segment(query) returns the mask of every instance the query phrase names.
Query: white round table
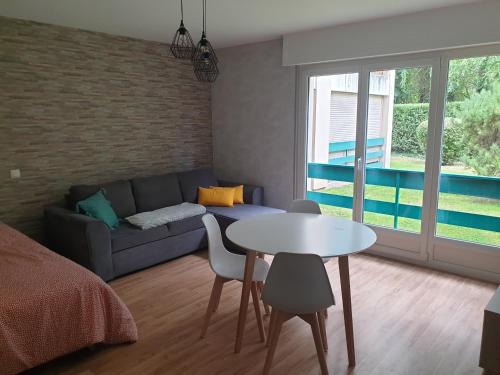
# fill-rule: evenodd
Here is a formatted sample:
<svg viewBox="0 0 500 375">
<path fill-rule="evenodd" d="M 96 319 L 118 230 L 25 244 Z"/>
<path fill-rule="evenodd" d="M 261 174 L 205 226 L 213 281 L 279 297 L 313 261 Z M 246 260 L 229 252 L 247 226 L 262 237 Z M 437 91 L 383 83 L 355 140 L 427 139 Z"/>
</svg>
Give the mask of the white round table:
<svg viewBox="0 0 500 375">
<path fill-rule="evenodd" d="M 354 342 L 348 259 L 348 255 L 366 250 L 376 242 L 376 234 L 368 227 L 359 223 L 331 216 L 323 215 L 295 213 L 280 213 L 274 214 L 261 215 L 235 222 L 227 228 L 226 233 L 228 239 L 240 247 L 247 250 L 244 277 L 235 348 L 235 353 L 241 350 L 251 285 L 251 279 L 257 254 L 262 253 L 272 255 L 282 252 L 302 254 L 316 254 L 322 257 L 339 257 L 339 271 L 341 284 L 348 355 L 350 367 L 355 365 Z"/>
</svg>

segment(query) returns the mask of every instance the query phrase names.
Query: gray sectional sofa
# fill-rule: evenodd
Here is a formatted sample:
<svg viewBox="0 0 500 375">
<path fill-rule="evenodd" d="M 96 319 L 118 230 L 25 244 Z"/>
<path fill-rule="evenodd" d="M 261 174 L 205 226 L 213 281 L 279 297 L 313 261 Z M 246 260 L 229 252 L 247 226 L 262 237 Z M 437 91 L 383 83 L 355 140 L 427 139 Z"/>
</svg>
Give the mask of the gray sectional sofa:
<svg viewBox="0 0 500 375">
<path fill-rule="evenodd" d="M 106 281 L 189 253 L 206 247 L 206 233 L 199 215 L 146 230 L 141 229 L 121 220 L 118 228 L 111 230 L 101 221 L 75 212 L 74 208 L 77 202 L 103 189 L 118 217 L 122 218 L 136 214 L 186 202 L 197 202 L 197 187 L 220 186 L 231 186 L 239 184 L 216 180 L 211 169 L 198 169 L 184 172 L 165 174 L 117 181 L 101 185 L 77 185 L 70 188 L 67 197 L 67 207 L 52 206 L 45 209 L 45 225 L 50 248 L 62 255 L 93 271 Z M 282 212 L 282 210 L 263 206 L 263 187 L 244 185 L 244 204 L 227 207 L 207 207 L 207 212 L 213 213 L 219 222 L 223 233 L 229 224 L 237 220 L 255 215 Z M 238 251 L 235 245 L 231 244 L 224 235 L 224 241 L 229 248 Z"/>
</svg>

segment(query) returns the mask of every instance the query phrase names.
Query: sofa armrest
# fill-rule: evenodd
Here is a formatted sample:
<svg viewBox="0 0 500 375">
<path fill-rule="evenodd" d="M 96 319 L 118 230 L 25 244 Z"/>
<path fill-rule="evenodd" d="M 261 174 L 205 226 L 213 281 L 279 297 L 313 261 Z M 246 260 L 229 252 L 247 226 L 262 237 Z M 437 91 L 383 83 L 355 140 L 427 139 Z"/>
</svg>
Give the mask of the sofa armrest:
<svg viewBox="0 0 500 375">
<path fill-rule="evenodd" d="M 57 252 L 62 255 L 85 267 L 100 276 L 103 280 L 107 281 L 113 279 L 113 267 L 111 253 L 111 243 L 110 232 L 107 226 L 102 221 L 59 207 L 49 207 L 45 209 L 45 220 L 47 235 L 50 247 Z"/>
<path fill-rule="evenodd" d="M 262 186 L 250 185 L 251 184 L 238 183 L 226 181 L 219 180 L 218 182 L 220 186 L 226 186 L 228 187 L 242 185 L 244 186 L 243 191 L 244 197 L 244 201 L 246 204 L 259 205 L 263 206 L 264 202 L 264 190 Z"/>
</svg>

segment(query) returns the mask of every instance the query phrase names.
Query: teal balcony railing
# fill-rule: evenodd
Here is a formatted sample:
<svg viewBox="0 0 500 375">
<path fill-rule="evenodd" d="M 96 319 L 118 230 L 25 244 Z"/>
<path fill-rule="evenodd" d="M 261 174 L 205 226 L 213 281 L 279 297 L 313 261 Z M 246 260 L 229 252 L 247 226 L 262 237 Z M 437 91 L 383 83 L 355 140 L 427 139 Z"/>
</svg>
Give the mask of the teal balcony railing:
<svg viewBox="0 0 500 375">
<path fill-rule="evenodd" d="M 394 202 L 366 199 L 364 201 L 364 211 L 394 216 L 393 228 L 398 228 L 398 217 L 421 220 L 422 210 L 419 206 L 400 203 L 400 189 L 424 190 L 424 172 L 372 167 L 366 169 L 366 184 L 382 186 L 395 188 Z M 441 173 L 439 192 L 491 199 L 500 199 L 500 178 L 494 177 L 472 176 Z M 437 218 L 438 223 L 497 232 L 500 232 L 500 217 L 448 210 L 438 209 Z M 311 178 L 352 183 L 354 179 L 354 167 L 350 166 L 315 163 L 309 163 L 307 176 Z M 307 191 L 307 198 L 314 200 L 321 204 L 345 208 L 353 208 L 353 198 L 348 196 L 326 193 L 318 191 Z"/>
<path fill-rule="evenodd" d="M 329 153 L 343 154 L 340 156 L 329 158 L 329 164 L 338 165 L 348 165 L 355 162 L 354 161 L 355 156 L 351 153 L 355 150 L 356 141 L 342 141 L 340 142 L 333 142 L 329 143 Z M 366 146 L 368 151 L 366 155 L 367 163 L 371 167 L 382 167 L 381 160 L 384 154 L 382 149 L 384 145 L 385 139 L 383 138 L 368 138 Z"/>
</svg>

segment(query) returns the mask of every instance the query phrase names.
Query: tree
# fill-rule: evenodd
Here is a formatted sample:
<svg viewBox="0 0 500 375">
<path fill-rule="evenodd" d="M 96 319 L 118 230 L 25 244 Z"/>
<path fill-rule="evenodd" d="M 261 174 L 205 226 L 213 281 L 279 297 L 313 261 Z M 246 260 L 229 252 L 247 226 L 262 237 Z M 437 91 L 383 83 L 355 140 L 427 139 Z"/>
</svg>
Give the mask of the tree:
<svg viewBox="0 0 500 375">
<path fill-rule="evenodd" d="M 431 67 L 418 67 L 416 68 L 400 69 L 396 70 L 395 83 L 395 104 L 420 103 L 428 103 L 429 101 L 431 76 Z"/>
<path fill-rule="evenodd" d="M 460 115 L 462 122 L 465 157 L 465 163 L 476 171 L 479 175 L 496 176 L 500 176 L 500 82 L 496 82 L 490 90 L 484 90 L 473 95 L 463 103 Z"/>
<path fill-rule="evenodd" d="M 493 84 L 500 79 L 500 56 L 487 56 L 474 58 L 457 59 L 450 61 L 448 76 L 448 90 L 447 101 L 462 101 L 483 90 L 491 89 Z M 418 67 L 414 68 L 400 69 L 396 70 L 395 85 L 395 104 L 420 103 L 428 103 L 429 99 L 431 80 L 431 67 Z"/>
<path fill-rule="evenodd" d="M 495 82 L 500 79 L 500 56 L 487 56 L 485 57 L 471 58 L 452 60 L 449 65 L 448 82 L 448 101 L 462 101 L 467 99 L 476 93 L 486 90 L 491 89 Z"/>
</svg>

